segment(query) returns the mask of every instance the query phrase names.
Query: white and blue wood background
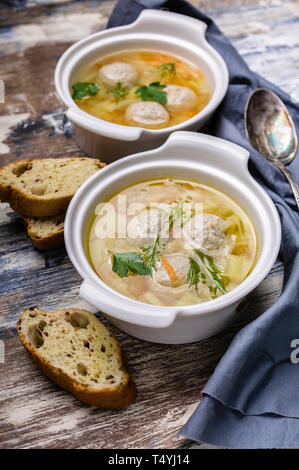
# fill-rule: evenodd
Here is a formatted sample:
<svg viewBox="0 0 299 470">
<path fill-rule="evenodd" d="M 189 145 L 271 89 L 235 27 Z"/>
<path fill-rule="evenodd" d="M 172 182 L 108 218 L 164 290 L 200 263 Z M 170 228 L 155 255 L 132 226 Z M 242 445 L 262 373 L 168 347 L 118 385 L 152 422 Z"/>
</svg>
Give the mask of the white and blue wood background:
<svg viewBox="0 0 299 470">
<path fill-rule="evenodd" d="M 174 448 L 199 447 L 190 441 L 178 437 L 177 433 L 200 401 L 200 392 L 232 339 L 239 329 L 268 308 L 280 294 L 284 269 L 278 260 L 267 278 L 254 292 L 246 309 L 240 313 L 238 321 L 224 332 L 210 339 L 194 344 L 178 346 L 156 345 L 137 340 L 111 327 L 123 348 L 129 364 L 129 368 L 138 388 L 137 403 L 122 411 L 103 411 L 80 403 L 71 395 L 61 390 L 42 375 L 30 361 L 16 336 L 16 320 L 27 306 L 36 305 L 47 310 L 74 306 L 88 309 L 88 305 L 78 296 L 80 278 L 72 266 L 64 249 L 41 254 L 31 246 L 18 216 L 5 204 L 0 204 L 0 338 L 5 344 L 5 362 L 0 365 L 0 448 Z M 104 28 L 115 1 L 33 0 L 6 0 L 0 2 L 0 77 L 5 83 L 5 103 L 0 105 L 0 158 L 1 166 L 15 159 L 82 155 L 72 136 L 71 127 L 64 117 L 64 110 L 55 93 L 53 77 L 55 65 L 59 57 L 69 45 L 87 35 Z M 194 0 L 193 3 L 214 19 L 252 68 L 291 94 L 296 102 L 299 98 L 299 0 Z"/>
</svg>

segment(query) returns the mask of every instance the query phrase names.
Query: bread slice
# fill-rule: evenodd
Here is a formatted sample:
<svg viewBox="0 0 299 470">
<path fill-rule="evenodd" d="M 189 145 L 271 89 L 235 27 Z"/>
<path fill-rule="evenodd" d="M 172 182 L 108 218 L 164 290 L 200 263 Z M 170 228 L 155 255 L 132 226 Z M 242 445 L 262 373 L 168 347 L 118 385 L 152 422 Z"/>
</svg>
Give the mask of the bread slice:
<svg viewBox="0 0 299 470">
<path fill-rule="evenodd" d="M 64 244 L 64 224 L 65 214 L 62 214 L 55 217 L 44 217 L 46 218 L 29 217 L 23 216 L 22 219 L 26 227 L 28 236 L 29 236 L 34 247 L 40 251 L 45 251 L 51 249 L 57 248 Z"/>
<path fill-rule="evenodd" d="M 17 328 L 20 339 L 27 352 L 43 373 L 64 389 L 72 393 L 80 400 L 95 406 L 106 408 L 122 408 L 134 402 L 136 394 L 135 387 L 124 367 L 121 349 L 117 341 L 107 329 L 94 315 L 87 311 L 78 309 L 56 310 L 48 313 L 36 307 L 29 307 L 20 317 L 17 323 Z"/>
<path fill-rule="evenodd" d="M 75 158 L 70 158 L 23 160 L 16 161 L 7 165 L 0 169 L 0 200 L 3 202 L 8 202 L 15 211 L 25 216 L 38 217 L 50 217 L 65 213 L 71 199 L 77 190 L 87 178 L 102 168 L 105 164 L 98 159 L 73 157 Z"/>
</svg>

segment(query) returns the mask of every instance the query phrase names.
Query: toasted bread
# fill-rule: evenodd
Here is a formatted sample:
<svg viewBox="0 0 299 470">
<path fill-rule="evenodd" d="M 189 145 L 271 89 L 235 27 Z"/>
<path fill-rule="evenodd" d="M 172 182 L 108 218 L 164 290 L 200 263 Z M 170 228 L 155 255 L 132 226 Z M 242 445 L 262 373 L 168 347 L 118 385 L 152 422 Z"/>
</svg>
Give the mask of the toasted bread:
<svg viewBox="0 0 299 470">
<path fill-rule="evenodd" d="M 124 367 L 121 349 L 117 341 L 102 323 L 92 314 L 85 310 L 76 309 L 58 310 L 48 313 L 36 307 L 29 307 L 20 317 L 17 323 L 17 328 L 20 339 L 27 352 L 43 373 L 64 389 L 72 393 L 80 400 L 95 406 L 106 408 L 123 408 L 135 400 L 136 392 L 135 387 Z"/>
<path fill-rule="evenodd" d="M 65 213 L 69 203 L 77 190 L 87 178 L 101 169 L 105 164 L 99 160 L 91 158 L 75 158 L 69 158 L 22 160 L 16 161 L 5 166 L 0 169 L 0 201 L 9 203 L 14 210 L 22 215 L 33 217 L 51 217 Z"/>
<path fill-rule="evenodd" d="M 64 222 L 65 214 L 61 214 L 61 215 L 54 217 L 36 218 L 38 217 L 29 217 L 23 216 L 22 219 L 26 227 L 28 235 L 34 247 L 40 251 L 44 251 L 60 247 L 64 242 Z"/>
</svg>

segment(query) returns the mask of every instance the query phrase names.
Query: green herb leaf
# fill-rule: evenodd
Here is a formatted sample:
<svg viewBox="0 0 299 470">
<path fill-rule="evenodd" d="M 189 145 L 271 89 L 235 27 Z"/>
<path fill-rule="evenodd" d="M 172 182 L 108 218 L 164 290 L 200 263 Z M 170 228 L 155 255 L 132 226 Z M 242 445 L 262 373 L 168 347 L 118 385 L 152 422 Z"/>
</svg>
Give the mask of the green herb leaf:
<svg viewBox="0 0 299 470">
<path fill-rule="evenodd" d="M 161 65 L 156 69 L 159 71 L 161 79 L 165 78 L 167 75 L 171 77 L 171 78 L 175 78 L 176 76 L 176 62 L 171 62 L 173 63 L 166 63 Z"/>
<path fill-rule="evenodd" d="M 196 291 L 198 292 L 198 284 L 200 281 L 207 285 L 209 289 L 212 298 L 216 297 L 218 292 L 222 295 L 226 293 L 227 291 L 225 287 L 225 284 L 221 269 L 217 266 L 212 257 L 206 255 L 198 249 L 193 250 L 198 257 L 198 261 L 193 258 L 189 256 L 190 266 L 187 277 L 189 281 L 189 287 L 195 286 Z"/>
<path fill-rule="evenodd" d="M 118 82 L 114 89 L 111 90 L 111 94 L 112 94 L 117 104 L 118 104 L 120 100 L 125 98 L 128 95 L 129 91 L 130 90 L 127 90 L 123 87 L 121 82 Z"/>
<path fill-rule="evenodd" d="M 131 252 L 125 253 L 112 253 L 113 260 L 113 264 L 112 268 L 113 272 L 117 273 L 121 277 L 127 277 L 130 273 L 142 275 L 151 275 L 151 271 L 149 267 L 145 265 L 143 260 L 137 253 Z"/>
<path fill-rule="evenodd" d="M 92 82 L 76 82 L 72 87 L 72 97 L 74 100 L 78 100 L 86 96 L 95 96 L 98 92 L 100 89 L 98 85 Z"/>
<path fill-rule="evenodd" d="M 158 82 L 152 82 L 151 84 L 147 86 L 143 86 L 136 89 L 135 94 L 140 96 L 141 100 L 144 101 L 156 101 L 162 104 L 166 104 L 167 102 L 167 95 L 165 91 L 161 91 L 167 86 Z"/>
</svg>

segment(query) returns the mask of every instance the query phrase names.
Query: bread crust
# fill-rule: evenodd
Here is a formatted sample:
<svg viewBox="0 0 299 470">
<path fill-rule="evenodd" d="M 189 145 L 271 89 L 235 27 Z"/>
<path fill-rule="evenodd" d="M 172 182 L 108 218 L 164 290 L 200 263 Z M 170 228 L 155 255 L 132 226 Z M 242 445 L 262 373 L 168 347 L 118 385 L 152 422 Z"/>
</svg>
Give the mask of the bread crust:
<svg viewBox="0 0 299 470">
<path fill-rule="evenodd" d="M 29 310 L 33 310 L 38 307 L 29 307 L 20 317 L 17 323 L 17 330 L 22 343 L 29 356 L 42 372 L 60 387 L 76 396 L 80 401 L 102 408 L 117 409 L 124 408 L 136 400 L 136 388 L 128 373 L 123 366 L 123 354 L 120 346 L 116 339 L 110 334 L 113 341 L 116 346 L 118 355 L 120 362 L 120 369 L 124 374 L 124 379 L 120 385 L 114 384 L 101 388 L 101 390 L 87 386 L 83 386 L 70 377 L 60 368 L 54 366 L 47 360 L 40 355 L 37 348 L 30 344 L 22 330 L 22 321 L 25 320 Z M 52 312 L 48 312 L 47 315 L 54 315 L 66 312 L 72 313 L 79 312 L 95 318 L 100 322 L 93 314 L 85 310 L 79 309 L 69 309 L 65 310 L 56 310 Z M 47 312 L 37 309 L 41 312 Z"/>
<path fill-rule="evenodd" d="M 64 244 L 64 227 L 62 227 L 56 232 L 46 236 L 42 237 L 37 237 L 30 229 L 30 225 L 27 217 L 22 216 L 23 223 L 26 228 L 27 232 L 32 244 L 37 250 L 41 251 L 45 251 L 58 248 Z"/>
<path fill-rule="evenodd" d="M 34 217 L 50 217 L 59 215 L 65 213 L 72 198 L 73 194 L 68 196 L 62 197 L 58 197 L 50 201 L 48 200 L 42 200 L 35 196 L 30 196 L 24 191 L 20 188 L 12 188 L 9 200 L 3 202 L 8 202 L 13 210 L 23 215 Z"/>
<path fill-rule="evenodd" d="M 10 169 L 12 169 L 16 166 L 21 164 L 28 165 L 34 163 L 35 159 L 23 159 L 8 164 L 0 169 L 0 201 L 9 203 L 13 210 L 23 215 L 33 217 L 51 217 L 65 213 L 74 193 L 67 195 L 60 195 L 52 196 L 51 199 L 29 193 L 22 188 L 16 185 L 6 185 L 2 177 L 3 173 Z M 98 167 L 98 171 L 106 165 L 98 159 L 93 159 L 86 157 L 71 157 L 69 158 L 65 158 L 66 161 L 73 162 L 76 160 L 80 160 L 93 161 Z M 56 159 L 38 159 L 39 161 L 43 160 L 47 161 Z"/>
</svg>

